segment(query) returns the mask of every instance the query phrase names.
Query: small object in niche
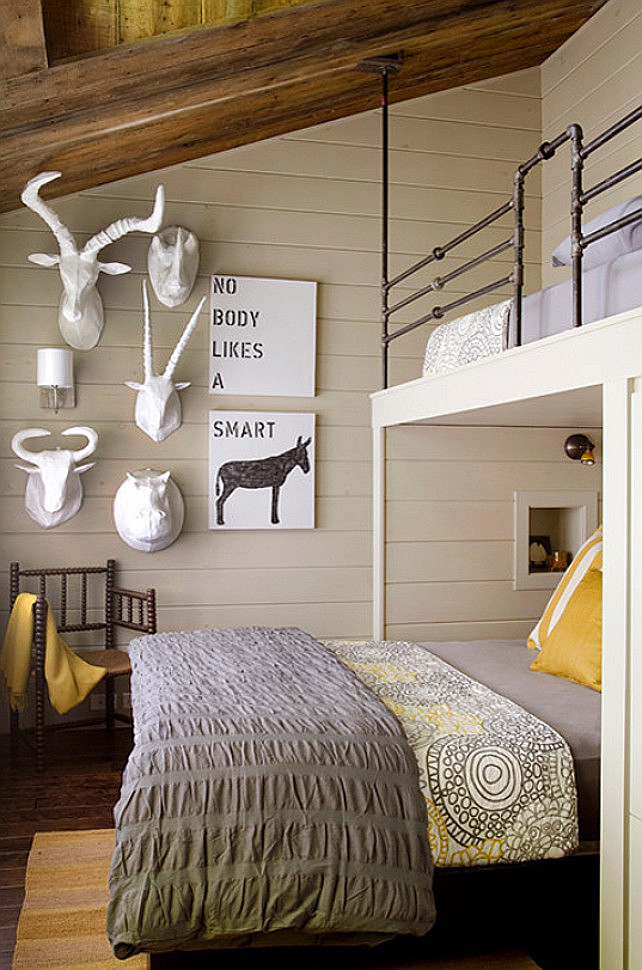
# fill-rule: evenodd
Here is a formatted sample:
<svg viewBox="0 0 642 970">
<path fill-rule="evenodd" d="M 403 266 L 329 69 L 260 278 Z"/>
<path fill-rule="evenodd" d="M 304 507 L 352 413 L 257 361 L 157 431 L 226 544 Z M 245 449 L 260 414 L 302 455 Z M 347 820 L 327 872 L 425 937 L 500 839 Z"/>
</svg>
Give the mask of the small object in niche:
<svg viewBox="0 0 642 970">
<path fill-rule="evenodd" d="M 543 535 L 531 535 L 529 538 L 529 567 L 530 571 L 545 571 L 548 567 L 549 558 L 551 554 L 551 541 L 549 536 Z"/>
<path fill-rule="evenodd" d="M 182 529 L 184 514 L 184 504 L 181 492 L 170 476 L 170 471 L 162 472 L 149 468 L 129 473 L 117 491 L 113 505 L 113 516 L 118 533 L 125 543 L 137 550 L 145 552 L 154 552 L 165 548 L 175 541 Z"/>
<path fill-rule="evenodd" d="M 98 435 L 91 427 L 72 427 L 61 431 L 62 435 L 80 435 L 87 438 L 87 445 L 77 450 L 59 448 L 34 452 L 26 449 L 23 442 L 31 438 L 50 435 L 50 431 L 40 428 L 23 429 L 14 435 L 11 443 L 12 451 L 29 465 L 15 465 L 29 474 L 25 494 L 25 508 L 29 516 L 44 528 L 53 528 L 74 517 L 82 506 L 83 490 L 80 474 L 93 467 L 95 463 L 79 464 L 95 451 Z"/>
<path fill-rule="evenodd" d="M 147 259 L 148 270 L 153 289 L 159 301 L 166 306 L 175 307 L 183 304 L 188 299 L 195 281 L 199 265 L 199 241 L 195 234 L 185 227 L 172 226 L 164 229 L 152 238 Z"/>
<path fill-rule="evenodd" d="M 569 566 L 569 557 L 568 552 L 556 550 L 552 554 L 550 560 L 550 571 L 554 572 L 563 571 Z"/>
<path fill-rule="evenodd" d="M 104 323 L 104 307 L 96 285 L 99 274 L 118 275 L 129 272 L 132 266 L 118 262 L 100 263 L 98 256 L 102 249 L 133 231 L 156 232 L 162 220 L 164 205 L 164 190 L 162 185 L 158 186 L 151 215 L 145 219 L 130 217 L 119 219 L 94 235 L 79 249 L 70 231 L 62 222 L 58 215 L 39 195 L 40 188 L 61 176 L 61 172 L 43 172 L 31 179 L 21 194 L 21 201 L 43 219 L 53 233 L 59 246 L 59 254 L 32 253 L 27 257 L 31 261 L 43 267 L 58 266 L 63 288 L 59 309 L 58 322 L 63 339 L 72 347 L 79 350 L 90 350 L 99 342 Z"/>
</svg>

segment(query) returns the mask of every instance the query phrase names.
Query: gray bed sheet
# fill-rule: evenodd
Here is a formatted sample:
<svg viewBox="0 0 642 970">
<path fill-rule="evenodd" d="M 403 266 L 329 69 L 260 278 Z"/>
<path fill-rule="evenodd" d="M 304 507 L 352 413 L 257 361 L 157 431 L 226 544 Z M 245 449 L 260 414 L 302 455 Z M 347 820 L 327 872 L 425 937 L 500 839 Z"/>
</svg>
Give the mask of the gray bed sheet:
<svg viewBox="0 0 642 970">
<path fill-rule="evenodd" d="M 583 323 L 588 324 L 612 315 L 636 308 L 642 304 L 642 249 L 621 255 L 608 263 L 600 265 L 582 274 L 583 308 Z M 570 329 L 572 318 L 572 286 L 570 278 L 559 283 L 523 298 L 522 344 L 525 344 Z M 512 322 L 508 346 L 514 346 Z M 560 268 L 560 275 L 565 271 Z"/>
<path fill-rule="evenodd" d="M 581 841 L 599 839 L 601 701 L 601 695 L 592 689 L 553 675 L 529 670 L 535 654 L 525 646 L 523 640 L 475 640 L 477 641 L 425 642 L 420 645 L 464 673 L 510 699 L 551 726 L 567 741 L 574 759 L 578 797 L 579 831 Z"/>
</svg>

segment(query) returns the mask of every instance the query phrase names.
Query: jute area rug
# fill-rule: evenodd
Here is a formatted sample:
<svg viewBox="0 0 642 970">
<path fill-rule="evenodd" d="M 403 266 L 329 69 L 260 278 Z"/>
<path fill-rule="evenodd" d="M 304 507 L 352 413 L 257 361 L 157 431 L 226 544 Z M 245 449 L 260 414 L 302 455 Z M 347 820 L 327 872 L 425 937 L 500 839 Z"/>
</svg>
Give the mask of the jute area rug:
<svg viewBox="0 0 642 970">
<path fill-rule="evenodd" d="M 12 970 L 149 970 L 149 957 L 139 954 L 124 961 L 115 960 L 105 933 L 105 918 L 108 899 L 108 874 L 115 833 L 110 829 L 37 833 L 34 837 L 26 869 L 25 898 L 19 919 Z M 512 970 L 537 970 L 537 965 L 522 953 L 499 953 L 473 957 L 454 957 L 395 963 L 379 970 Z M 212 966 L 222 966 L 219 955 Z M 263 960 L 255 964 L 261 968 Z"/>
</svg>

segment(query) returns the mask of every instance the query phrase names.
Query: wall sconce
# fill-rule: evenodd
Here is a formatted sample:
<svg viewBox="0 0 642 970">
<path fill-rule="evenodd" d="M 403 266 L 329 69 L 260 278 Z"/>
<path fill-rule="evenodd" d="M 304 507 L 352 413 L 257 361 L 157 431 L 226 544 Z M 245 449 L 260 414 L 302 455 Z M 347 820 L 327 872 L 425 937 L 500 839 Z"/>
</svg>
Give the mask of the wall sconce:
<svg viewBox="0 0 642 970">
<path fill-rule="evenodd" d="M 62 408 L 75 408 L 75 393 L 73 375 L 73 352 L 67 349 L 49 348 L 43 348 L 37 350 L 37 383 L 40 389 L 40 408 L 51 409 L 56 413 Z"/>
<path fill-rule="evenodd" d="M 591 465 L 595 464 L 594 450 L 595 446 L 585 434 L 573 434 L 567 438 L 564 444 L 564 449 L 567 456 L 573 460 L 580 460 L 582 464 Z"/>
</svg>

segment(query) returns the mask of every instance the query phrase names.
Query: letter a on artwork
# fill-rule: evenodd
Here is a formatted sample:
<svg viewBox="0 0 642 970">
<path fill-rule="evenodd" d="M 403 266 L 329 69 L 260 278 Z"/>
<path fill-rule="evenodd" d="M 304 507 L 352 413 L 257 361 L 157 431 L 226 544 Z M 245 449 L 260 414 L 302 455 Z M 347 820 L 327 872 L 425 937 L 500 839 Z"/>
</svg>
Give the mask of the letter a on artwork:
<svg viewBox="0 0 642 970">
<path fill-rule="evenodd" d="M 224 385 L 222 375 L 220 372 L 217 372 L 214 377 L 212 383 L 212 388 L 217 388 L 224 389 Z"/>
</svg>

